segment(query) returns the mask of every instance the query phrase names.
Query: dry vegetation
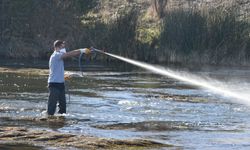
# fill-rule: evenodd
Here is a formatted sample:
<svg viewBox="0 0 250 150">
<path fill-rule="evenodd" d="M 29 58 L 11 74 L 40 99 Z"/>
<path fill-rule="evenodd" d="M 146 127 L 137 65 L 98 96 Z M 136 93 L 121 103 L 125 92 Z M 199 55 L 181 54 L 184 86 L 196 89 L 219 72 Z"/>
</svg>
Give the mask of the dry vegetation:
<svg viewBox="0 0 250 150">
<path fill-rule="evenodd" d="M 0 1 L 1 36 L 0 47 L 0 57 L 5 58 L 32 58 L 47 59 L 51 51 L 52 42 L 56 39 L 63 39 L 67 41 L 70 49 L 92 46 L 106 49 L 114 53 L 144 61 L 157 63 L 162 62 L 196 63 L 215 64 L 249 65 L 250 60 L 250 31 L 249 27 L 250 5 L 250 0 L 181 0 L 177 1 L 173 0 L 118 0 L 114 1 L 104 0 L 87 0 L 65 1 L 59 0 L 51 1 L 47 0 L 41 1 L 37 1 L 27 0 L 23 1 L 13 0 Z M 105 57 L 95 58 L 101 60 L 106 59 Z"/>
</svg>

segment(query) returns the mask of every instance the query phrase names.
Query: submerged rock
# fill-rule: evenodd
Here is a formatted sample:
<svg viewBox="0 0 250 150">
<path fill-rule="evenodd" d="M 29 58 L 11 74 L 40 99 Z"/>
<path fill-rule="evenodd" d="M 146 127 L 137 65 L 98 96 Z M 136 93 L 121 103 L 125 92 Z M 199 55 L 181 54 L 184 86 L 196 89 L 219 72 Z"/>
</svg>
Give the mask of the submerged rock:
<svg viewBox="0 0 250 150">
<path fill-rule="evenodd" d="M 171 121 L 147 121 L 143 122 L 121 123 L 115 124 L 101 125 L 97 125 L 93 126 L 93 127 L 101 129 L 112 130 L 125 130 L 144 131 L 171 131 L 190 130 L 197 130 L 197 127 L 194 125 L 187 122 Z"/>
<path fill-rule="evenodd" d="M 169 147 L 172 145 L 168 145 L 152 141 L 140 139 L 126 140 L 121 140 L 105 138 L 100 138 L 91 136 L 79 135 L 61 133 L 53 131 L 41 130 L 30 129 L 21 127 L 4 127 L 0 129 L 0 142 L 2 143 L 0 146 L 5 147 L 3 146 L 8 146 L 9 144 L 13 144 L 17 145 L 20 144 L 25 144 L 32 145 L 40 147 L 40 146 L 45 147 L 56 147 L 62 149 L 66 149 L 72 147 L 78 148 L 81 149 L 125 149 L 130 148 L 128 149 L 149 148 L 154 148 Z M 6 143 L 6 145 L 3 144 Z"/>
</svg>

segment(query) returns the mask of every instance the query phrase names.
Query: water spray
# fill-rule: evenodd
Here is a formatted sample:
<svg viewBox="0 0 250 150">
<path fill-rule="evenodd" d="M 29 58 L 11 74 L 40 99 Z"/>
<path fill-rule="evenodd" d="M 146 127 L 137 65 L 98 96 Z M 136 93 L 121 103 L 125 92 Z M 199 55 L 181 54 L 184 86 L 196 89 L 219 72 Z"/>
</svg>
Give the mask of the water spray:
<svg viewBox="0 0 250 150">
<path fill-rule="evenodd" d="M 154 73 L 160 74 L 161 75 L 166 76 L 182 81 L 189 83 L 189 84 L 197 86 L 204 89 L 207 89 L 215 93 L 220 95 L 230 97 L 235 99 L 232 100 L 242 103 L 250 105 L 250 95 L 243 93 L 235 92 L 222 86 L 224 84 L 221 82 L 217 81 L 213 79 L 204 79 L 197 76 L 186 73 L 181 73 L 159 66 L 157 66 L 134 60 L 120 56 L 114 54 L 108 53 L 98 49 L 93 48 L 94 51 L 104 54 L 123 61 L 134 65 L 145 69 Z"/>
</svg>

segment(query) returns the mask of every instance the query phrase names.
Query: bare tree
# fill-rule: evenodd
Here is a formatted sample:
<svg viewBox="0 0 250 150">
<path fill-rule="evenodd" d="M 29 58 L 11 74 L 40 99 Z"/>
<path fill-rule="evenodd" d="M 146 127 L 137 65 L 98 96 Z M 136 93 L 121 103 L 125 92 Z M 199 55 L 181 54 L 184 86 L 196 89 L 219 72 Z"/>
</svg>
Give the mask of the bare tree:
<svg viewBox="0 0 250 150">
<path fill-rule="evenodd" d="M 165 13 L 165 9 L 168 2 L 168 0 L 154 0 L 153 2 L 154 8 L 159 18 L 160 18 L 164 17 Z"/>
</svg>

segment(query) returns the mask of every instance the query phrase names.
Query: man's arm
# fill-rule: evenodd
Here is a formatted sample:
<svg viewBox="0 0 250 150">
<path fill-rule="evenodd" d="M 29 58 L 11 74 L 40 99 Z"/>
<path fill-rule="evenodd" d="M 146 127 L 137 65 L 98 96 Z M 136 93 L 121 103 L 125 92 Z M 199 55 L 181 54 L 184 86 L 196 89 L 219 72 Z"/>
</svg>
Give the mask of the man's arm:
<svg viewBox="0 0 250 150">
<path fill-rule="evenodd" d="M 60 57 L 63 59 L 65 59 L 71 57 L 77 56 L 81 54 L 81 49 L 76 49 L 78 50 L 75 50 L 65 53 Z"/>
<path fill-rule="evenodd" d="M 74 50 L 66 53 L 61 56 L 61 59 L 63 59 L 75 56 L 79 55 L 83 53 L 87 54 L 87 55 L 91 53 L 91 50 L 88 48 L 83 48 L 75 50 Z"/>
</svg>

